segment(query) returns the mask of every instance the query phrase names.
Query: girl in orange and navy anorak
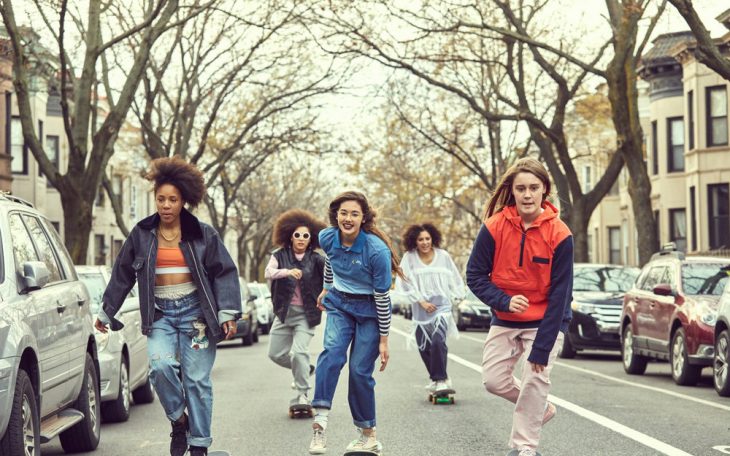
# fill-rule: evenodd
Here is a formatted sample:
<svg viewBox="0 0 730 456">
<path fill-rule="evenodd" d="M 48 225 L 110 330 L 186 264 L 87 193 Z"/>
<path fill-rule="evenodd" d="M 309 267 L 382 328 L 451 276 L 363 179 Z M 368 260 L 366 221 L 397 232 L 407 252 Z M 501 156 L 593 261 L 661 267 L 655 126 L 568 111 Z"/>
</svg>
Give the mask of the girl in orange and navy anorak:
<svg viewBox="0 0 730 456">
<path fill-rule="evenodd" d="M 524 158 L 515 163 L 503 177 L 487 207 L 487 218 L 476 239 L 467 267 L 467 284 L 474 294 L 494 310 L 491 328 L 484 349 L 482 367 L 483 382 L 488 391 L 516 404 L 509 446 L 518 450 L 520 456 L 536 456 L 542 426 L 556 414 L 556 406 L 546 401 L 550 388 L 550 373 L 572 315 L 570 306 L 573 277 L 573 238 L 569 228 L 558 218 L 558 211 L 546 198 L 551 190 L 548 172 L 536 159 Z M 511 374 L 523 353 L 528 353 L 520 381 Z"/>
</svg>

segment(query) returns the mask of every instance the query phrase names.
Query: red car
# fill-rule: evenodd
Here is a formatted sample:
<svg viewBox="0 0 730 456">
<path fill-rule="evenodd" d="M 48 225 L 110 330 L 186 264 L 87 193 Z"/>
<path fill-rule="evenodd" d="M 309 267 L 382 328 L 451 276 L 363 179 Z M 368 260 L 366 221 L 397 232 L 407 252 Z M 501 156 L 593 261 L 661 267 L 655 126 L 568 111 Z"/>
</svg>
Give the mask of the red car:
<svg viewBox="0 0 730 456">
<path fill-rule="evenodd" d="M 625 294 L 621 319 L 622 360 L 625 371 L 630 374 L 644 374 L 649 359 L 669 360 L 671 367 L 672 377 L 678 385 L 696 385 L 703 367 L 712 365 L 714 353 L 714 328 L 717 317 L 718 302 L 728 278 L 730 259 L 715 257 L 685 257 L 683 253 L 672 250 L 663 250 L 652 257 L 651 261 L 644 266 L 632 289 Z"/>
</svg>

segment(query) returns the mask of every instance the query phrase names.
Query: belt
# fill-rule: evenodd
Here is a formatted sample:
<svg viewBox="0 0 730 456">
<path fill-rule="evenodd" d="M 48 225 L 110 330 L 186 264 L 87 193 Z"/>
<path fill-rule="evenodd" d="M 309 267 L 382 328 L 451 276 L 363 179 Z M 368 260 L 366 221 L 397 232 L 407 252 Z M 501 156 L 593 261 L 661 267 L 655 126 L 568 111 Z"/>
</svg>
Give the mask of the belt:
<svg viewBox="0 0 730 456">
<path fill-rule="evenodd" d="M 344 292 L 333 288 L 334 289 L 330 289 L 340 295 L 349 299 L 366 300 L 370 300 L 374 299 L 373 295 L 371 294 L 356 294 Z"/>
</svg>

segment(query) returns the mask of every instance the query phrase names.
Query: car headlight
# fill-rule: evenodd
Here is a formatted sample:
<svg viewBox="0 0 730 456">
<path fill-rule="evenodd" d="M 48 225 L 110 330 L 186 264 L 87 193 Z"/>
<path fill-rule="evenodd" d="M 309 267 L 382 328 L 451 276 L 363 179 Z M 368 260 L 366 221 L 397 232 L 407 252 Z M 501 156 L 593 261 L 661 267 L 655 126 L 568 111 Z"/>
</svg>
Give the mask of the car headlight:
<svg viewBox="0 0 730 456">
<path fill-rule="evenodd" d="M 572 309 L 575 311 L 586 314 L 591 314 L 596 312 L 596 306 L 593 304 L 577 301 L 573 301 L 571 305 Z"/>
<path fill-rule="evenodd" d="M 95 331 L 95 336 L 97 347 L 97 351 L 100 352 L 104 351 L 108 345 L 109 339 L 110 337 L 109 330 L 107 330 L 107 333 L 102 333 L 98 331 Z"/>
<path fill-rule="evenodd" d="M 714 301 L 700 300 L 697 304 L 697 312 L 700 320 L 705 324 L 709 326 L 715 326 L 717 319 L 718 303 Z"/>
</svg>

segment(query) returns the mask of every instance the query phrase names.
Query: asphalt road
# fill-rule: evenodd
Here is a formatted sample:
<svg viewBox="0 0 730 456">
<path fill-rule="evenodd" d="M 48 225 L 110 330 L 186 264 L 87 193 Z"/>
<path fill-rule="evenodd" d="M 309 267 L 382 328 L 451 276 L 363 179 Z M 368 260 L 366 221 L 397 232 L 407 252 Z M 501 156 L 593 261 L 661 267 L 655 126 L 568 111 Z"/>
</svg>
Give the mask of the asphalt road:
<svg viewBox="0 0 730 456">
<path fill-rule="evenodd" d="M 623 371 L 618 354 L 595 352 L 579 355 L 575 360 L 560 360 L 552 373 L 552 399 L 558 406 L 558 416 L 543 429 L 540 451 L 546 456 L 599 455 L 699 455 L 718 456 L 730 453 L 730 398 L 720 398 L 713 390 L 708 368 L 698 387 L 679 387 L 672 382 L 668 363 L 651 363 L 645 376 L 628 376 Z M 397 315 L 391 337 L 391 361 L 386 372 L 375 374 L 378 411 L 378 435 L 384 446 L 384 454 L 393 456 L 454 455 L 506 455 L 513 407 L 508 402 L 486 393 L 481 383 L 479 369 L 482 346 L 487 332 L 469 331 L 450 343 L 449 372 L 457 392 L 455 405 L 430 405 L 424 388 L 428 378 L 416 351 L 408 351 L 404 342 L 410 323 Z M 306 455 L 311 434 L 310 420 L 291 420 L 286 413 L 292 395 L 290 374 L 269 360 L 266 355 L 268 338 L 264 336 L 252 348 L 230 343 L 220 346 L 214 372 L 214 449 L 227 449 L 234 456 L 275 456 Z M 128 423 L 103 425 L 101 443 L 94 455 L 158 456 L 167 454 L 169 427 L 159 403 L 134 406 Z M 348 442 L 356 437 L 346 398 L 348 384 L 344 368 L 328 427 L 328 454 L 341 454 Z M 57 439 L 43 446 L 43 456 L 64 454 Z M 321 350 L 322 330 L 320 326 L 311 348 L 314 356 Z"/>
</svg>

